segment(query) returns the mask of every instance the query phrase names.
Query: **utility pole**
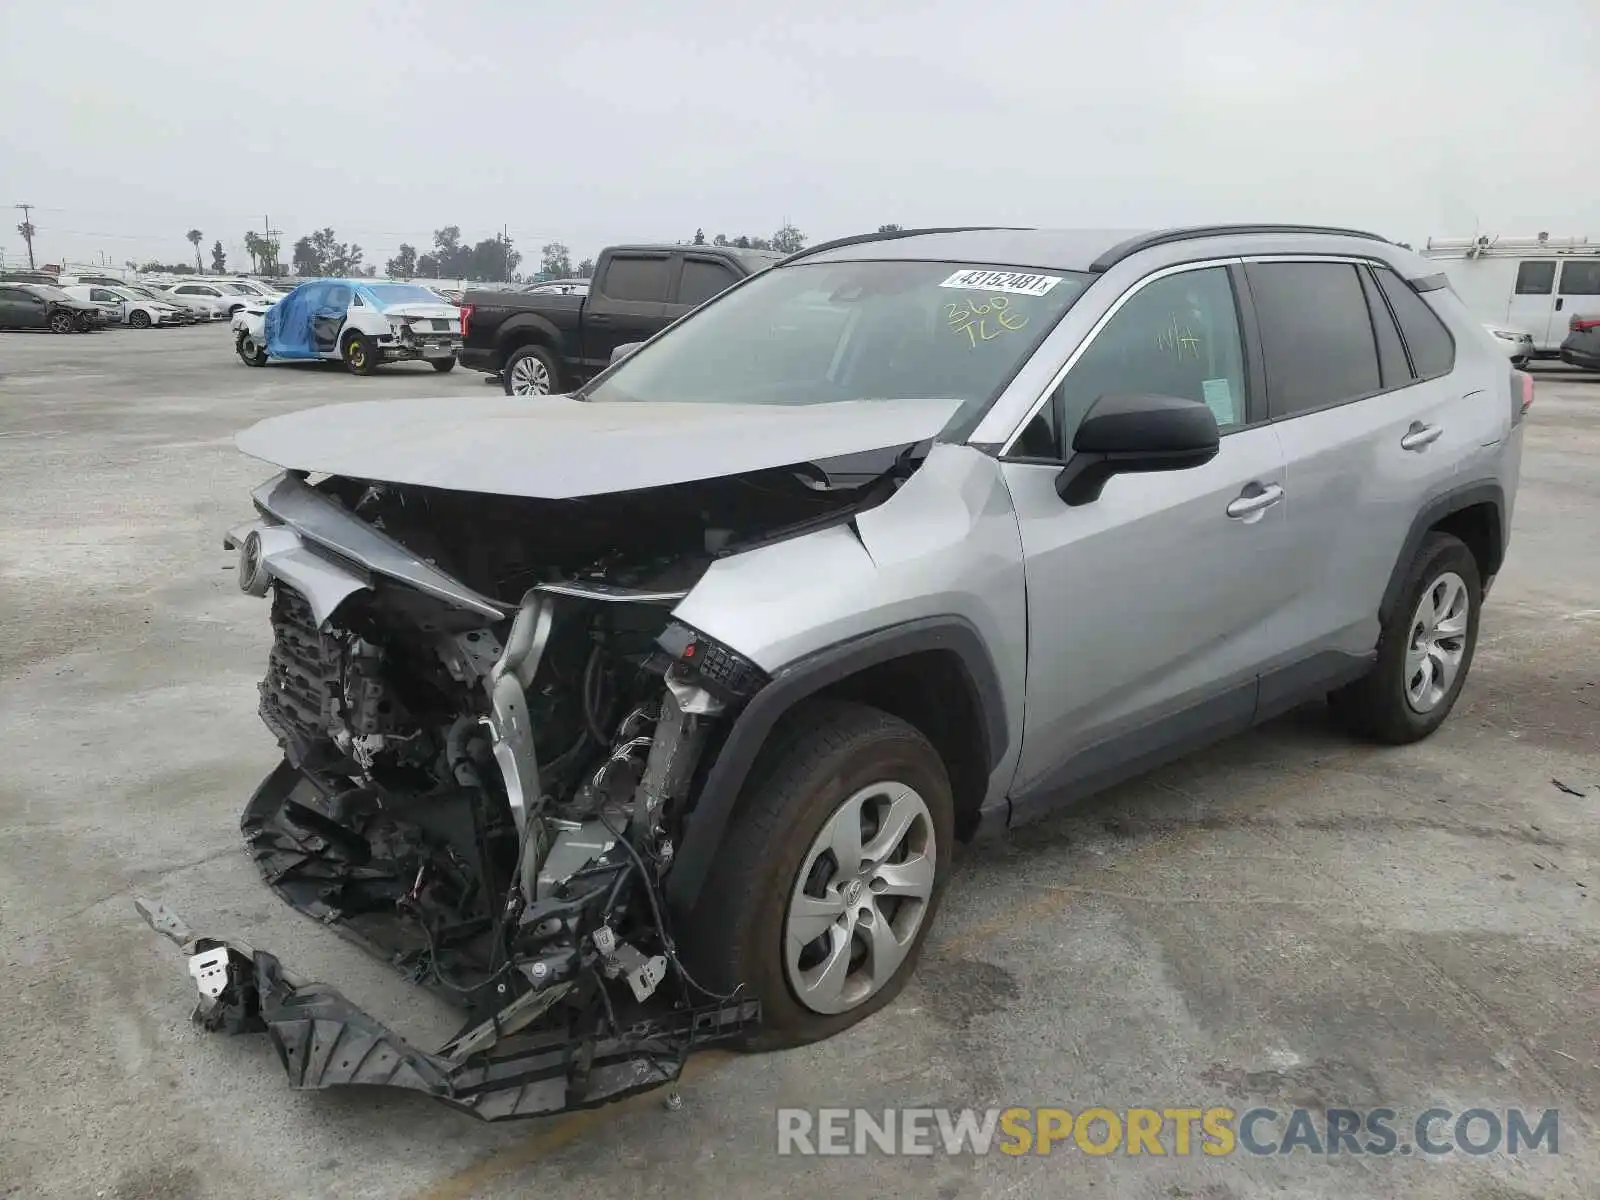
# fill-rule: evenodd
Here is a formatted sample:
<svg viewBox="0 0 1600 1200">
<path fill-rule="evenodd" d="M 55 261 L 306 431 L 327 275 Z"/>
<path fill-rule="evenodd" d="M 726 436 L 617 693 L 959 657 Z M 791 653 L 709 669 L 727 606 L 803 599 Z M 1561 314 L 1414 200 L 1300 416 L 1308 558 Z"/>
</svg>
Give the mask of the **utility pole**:
<svg viewBox="0 0 1600 1200">
<path fill-rule="evenodd" d="M 271 228 L 270 215 L 264 214 L 264 230 L 263 237 L 265 241 L 270 261 L 274 269 L 274 274 L 282 274 L 282 269 L 278 259 L 278 252 L 279 244 L 277 240 L 282 231 Z"/>
<path fill-rule="evenodd" d="M 502 251 L 503 257 L 502 282 L 510 282 L 508 226 L 503 224 L 502 235 Z"/>
<path fill-rule="evenodd" d="M 29 204 L 15 204 L 15 208 L 23 211 L 23 221 L 17 228 L 19 233 L 23 236 L 27 246 L 30 271 L 35 268 L 34 254 L 32 242 L 35 230 L 29 218 L 31 208 L 36 206 Z"/>
</svg>

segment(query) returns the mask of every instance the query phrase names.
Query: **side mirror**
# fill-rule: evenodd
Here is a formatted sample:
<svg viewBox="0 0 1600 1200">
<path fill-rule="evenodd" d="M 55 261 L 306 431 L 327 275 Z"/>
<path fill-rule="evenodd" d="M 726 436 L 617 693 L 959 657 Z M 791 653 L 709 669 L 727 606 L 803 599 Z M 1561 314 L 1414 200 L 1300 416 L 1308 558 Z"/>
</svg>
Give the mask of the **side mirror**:
<svg viewBox="0 0 1600 1200">
<path fill-rule="evenodd" d="M 612 352 L 608 365 L 613 365 L 622 361 L 638 350 L 643 343 L 638 342 L 619 344 Z"/>
<path fill-rule="evenodd" d="M 1189 469 L 1209 462 L 1219 451 L 1219 432 L 1213 412 L 1202 402 L 1171 396 L 1134 394 L 1102 395 L 1089 407 L 1073 439 L 1073 454 L 1055 481 L 1058 494 L 1071 507 L 1096 501 L 1107 481 L 1115 474 Z"/>
</svg>

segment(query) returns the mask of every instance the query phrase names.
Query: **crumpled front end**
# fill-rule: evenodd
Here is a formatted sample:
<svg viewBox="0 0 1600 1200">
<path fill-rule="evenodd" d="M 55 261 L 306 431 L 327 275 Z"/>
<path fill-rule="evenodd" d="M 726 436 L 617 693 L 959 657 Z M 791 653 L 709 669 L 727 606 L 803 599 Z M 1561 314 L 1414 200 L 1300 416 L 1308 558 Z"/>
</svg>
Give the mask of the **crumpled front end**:
<svg viewBox="0 0 1600 1200">
<path fill-rule="evenodd" d="M 715 556 L 830 520 L 845 520 L 876 490 L 819 488 L 814 474 L 780 472 L 566 501 L 490 497 L 332 478 L 316 486 L 290 473 L 255 493 L 260 519 L 231 533 L 241 589 L 270 600 L 273 640 L 258 707 L 284 758 L 252 796 L 240 820 L 247 848 L 266 882 L 288 903 L 463 1010 L 462 1032 L 437 1050 L 419 1050 L 329 987 L 297 981 L 273 955 L 221 939 L 196 937 L 173 915 L 143 904 L 154 925 L 185 947 L 201 1000 L 195 1017 L 210 1029 L 268 1034 L 295 1088 L 374 1084 L 419 1090 L 486 1119 L 540 1115 L 602 1103 L 676 1078 L 691 1050 L 750 1034 L 761 1020 L 756 1001 L 702 988 L 681 959 L 663 889 L 692 814 L 695 789 L 733 714 L 766 682 L 756 666 L 673 619 L 671 612 Z"/>
</svg>

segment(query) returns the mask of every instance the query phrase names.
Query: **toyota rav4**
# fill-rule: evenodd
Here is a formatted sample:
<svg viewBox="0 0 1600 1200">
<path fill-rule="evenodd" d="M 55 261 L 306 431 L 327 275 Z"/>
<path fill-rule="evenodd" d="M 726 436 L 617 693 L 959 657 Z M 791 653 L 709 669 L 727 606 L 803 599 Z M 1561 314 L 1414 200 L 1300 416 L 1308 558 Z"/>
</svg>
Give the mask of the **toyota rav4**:
<svg viewBox="0 0 1600 1200">
<path fill-rule="evenodd" d="M 229 533 L 242 588 L 269 601 L 273 639 L 259 711 L 284 756 L 243 811 L 248 853 L 280 897 L 462 1006 L 462 1032 L 436 1051 L 411 1045 L 329 987 L 299 980 L 270 953 L 190 932 L 177 915 L 142 901 L 151 922 L 185 946 L 208 1028 L 267 1032 L 296 1088 L 376 1083 L 423 1091 L 489 1120 L 592 1105 L 674 1078 L 690 1050 L 721 1041 L 755 1048 L 802 1044 L 843 1030 L 894 1000 L 933 924 L 957 842 L 1020 825 L 1148 767 L 1322 696 L 1354 732 L 1392 744 L 1424 738 L 1445 720 L 1469 675 L 1484 597 L 1505 555 L 1531 385 L 1423 260 L 1380 237 L 1332 228 L 1241 226 L 1162 231 L 1133 238 L 1015 229 L 916 230 L 842 240 L 800 253 L 710 300 L 567 397 L 357 403 L 271 418 L 240 435 L 241 450 L 283 469 L 254 494 L 256 518 Z"/>
</svg>

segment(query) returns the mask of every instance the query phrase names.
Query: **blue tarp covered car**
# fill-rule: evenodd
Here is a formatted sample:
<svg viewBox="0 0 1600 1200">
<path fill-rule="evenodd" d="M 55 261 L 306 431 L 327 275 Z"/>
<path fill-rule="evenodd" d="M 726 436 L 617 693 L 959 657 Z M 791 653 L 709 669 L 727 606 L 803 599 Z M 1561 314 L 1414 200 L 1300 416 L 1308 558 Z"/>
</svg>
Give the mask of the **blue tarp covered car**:
<svg viewBox="0 0 1600 1200">
<path fill-rule="evenodd" d="M 461 310 L 422 285 L 362 279 L 317 279 L 304 282 L 263 312 L 241 311 L 233 320 L 237 353 L 248 366 L 263 366 L 270 360 L 338 359 L 355 374 L 368 374 L 383 362 L 423 358 L 440 372 L 453 369 L 461 347 Z"/>
</svg>

